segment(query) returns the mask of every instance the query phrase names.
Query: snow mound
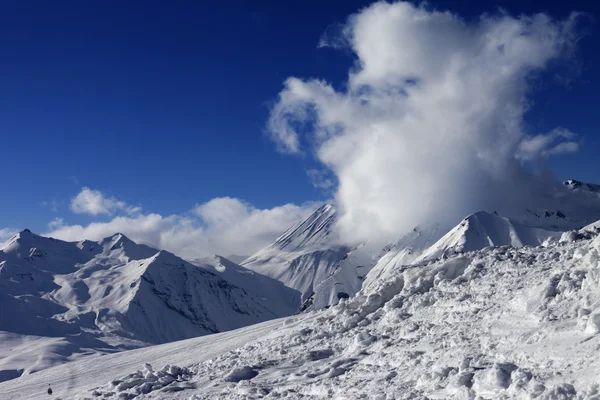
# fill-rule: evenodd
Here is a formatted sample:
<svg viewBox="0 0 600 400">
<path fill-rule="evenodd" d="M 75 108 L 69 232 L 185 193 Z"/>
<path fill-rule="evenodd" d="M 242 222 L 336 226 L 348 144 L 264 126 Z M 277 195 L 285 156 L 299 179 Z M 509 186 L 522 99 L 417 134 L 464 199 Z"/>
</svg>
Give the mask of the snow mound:
<svg viewBox="0 0 600 400">
<path fill-rule="evenodd" d="M 237 367 L 227 374 L 224 379 L 229 382 L 238 382 L 244 380 L 249 380 L 257 376 L 258 372 L 248 366 L 244 366 L 242 367 Z"/>
</svg>

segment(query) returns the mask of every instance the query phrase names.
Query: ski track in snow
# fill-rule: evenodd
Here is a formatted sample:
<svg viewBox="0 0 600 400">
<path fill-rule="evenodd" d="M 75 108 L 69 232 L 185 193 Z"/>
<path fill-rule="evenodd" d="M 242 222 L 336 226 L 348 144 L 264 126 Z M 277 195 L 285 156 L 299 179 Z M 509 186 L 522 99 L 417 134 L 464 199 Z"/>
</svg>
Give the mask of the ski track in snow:
<svg viewBox="0 0 600 400">
<path fill-rule="evenodd" d="M 67 382 L 77 364 L 91 369 L 75 373 L 78 393 L 69 392 L 59 398 L 188 399 L 423 399 L 496 399 L 600 399 L 600 235 L 593 232 L 569 232 L 538 247 L 495 247 L 397 268 L 384 280 L 379 280 L 356 296 L 324 311 L 314 312 L 214 336 L 97 358 L 69 364 L 0 384 L 0 398 L 11 398 L 16 394 L 26 394 L 28 398 L 37 398 L 32 388 L 43 391 L 49 378 Z M 196 340 L 208 350 L 193 354 L 191 345 Z M 166 349 L 173 351 L 165 357 Z"/>
</svg>

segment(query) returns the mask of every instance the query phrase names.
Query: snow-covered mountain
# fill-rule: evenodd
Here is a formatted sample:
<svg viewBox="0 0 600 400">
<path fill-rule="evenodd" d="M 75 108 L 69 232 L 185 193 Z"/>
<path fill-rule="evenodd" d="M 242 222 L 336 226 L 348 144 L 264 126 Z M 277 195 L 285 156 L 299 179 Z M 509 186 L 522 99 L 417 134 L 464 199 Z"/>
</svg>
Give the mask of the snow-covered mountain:
<svg viewBox="0 0 600 400">
<path fill-rule="evenodd" d="M 555 187 L 551 194 L 545 193 L 540 202 L 546 205 L 546 207 L 531 208 L 519 213 L 509 216 L 514 220 L 524 225 L 552 230 L 559 230 L 564 231 L 569 230 L 578 229 L 595 221 L 600 218 L 600 185 L 580 182 L 576 180 L 568 180 Z"/>
<path fill-rule="evenodd" d="M 340 299 L 352 296 L 360 289 L 364 278 L 373 264 L 373 251 L 368 244 L 353 248 L 338 244 L 334 232 L 334 226 L 337 211 L 333 205 L 325 204 L 304 220 L 293 226 L 272 243 L 241 263 L 244 267 L 280 281 L 287 286 L 301 292 L 302 303 L 296 304 L 301 310 L 318 309 L 337 303 Z"/>
<path fill-rule="evenodd" d="M 255 299 L 263 303 L 263 305 L 279 317 L 291 315 L 298 311 L 298 305 L 300 301 L 300 292 L 296 290 L 289 288 L 279 281 L 251 270 L 243 267 L 221 256 L 216 255 L 210 258 L 203 258 L 190 261 L 192 264 L 215 272 L 229 282 L 243 289 Z"/>
<path fill-rule="evenodd" d="M 482 211 L 469 216 L 447 233 L 418 257 L 417 261 L 442 257 L 455 253 L 461 253 L 478 250 L 492 246 L 512 246 L 516 247 L 529 246 L 538 246 L 551 237 L 559 237 L 561 232 L 525 226 L 498 215 Z"/>
<path fill-rule="evenodd" d="M 0 343 L 0 379 L 6 379 L 61 363 L 91 352 L 105 353 L 224 331 L 291 314 L 295 309 L 289 304 L 297 301 L 298 293 L 269 278 L 252 277 L 250 272 L 242 279 L 243 268 L 223 258 L 219 258 L 219 265 L 226 265 L 228 272 L 217 271 L 214 265 L 194 265 L 170 253 L 134 243 L 119 233 L 98 242 L 66 242 L 36 235 L 25 229 L 0 247 Z"/>
<path fill-rule="evenodd" d="M 390 275 L 349 299 L 329 308 L 222 334 L 102 357 L 84 360 L 0 384 L 0 397 L 44 398 L 47 382 L 56 382 L 55 393 L 63 399 L 102 398 L 220 399 L 237 400 L 252 398 L 447 399 L 597 399 L 600 392 L 598 349 L 600 345 L 600 230 L 592 227 L 545 240 L 541 246 L 500 246 L 462 253 L 448 252 L 445 257 L 395 267 Z M 463 226 L 461 238 L 482 230 Z M 511 222 L 494 220 L 493 224 L 515 227 Z M 488 216 L 476 215 L 479 222 Z"/>
<path fill-rule="evenodd" d="M 568 180 L 562 183 L 568 188 L 572 190 L 577 190 L 590 192 L 595 193 L 600 193 L 600 185 L 596 184 L 585 183 L 575 180 Z"/>
<path fill-rule="evenodd" d="M 302 310 L 320 309 L 338 303 L 341 298 L 353 296 L 364 286 L 387 274 L 393 266 L 409 264 L 427 258 L 438 257 L 450 251 L 465 251 L 478 250 L 488 246 L 511 246 L 538 245 L 546 238 L 557 235 L 566 230 L 580 228 L 600 218 L 600 186 L 571 180 L 565 182 L 547 203 L 560 205 L 562 210 L 529 209 L 519 213 L 510 219 L 483 211 L 469 216 L 454 228 L 433 222 L 416 227 L 382 249 L 373 243 L 365 243 L 357 247 L 341 246 L 335 236 L 336 208 L 329 204 L 324 205 L 307 218 L 289 229 L 274 242 L 242 262 L 244 267 L 273 278 L 302 293 Z"/>
<path fill-rule="evenodd" d="M 509 219 L 498 215 L 481 211 L 467 217 L 456 226 L 446 233 L 436 223 L 427 229 L 417 228 L 389 247 L 388 251 L 381 257 L 366 279 L 364 286 L 368 288 L 375 282 L 386 279 L 386 276 L 390 276 L 398 266 L 407 265 L 454 254 L 478 250 L 492 246 L 539 246 L 546 238 L 559 236 L 562 232 L 530 227 L 520 224 Z"/>
<path fill-rule="evenodd" d="M 398 273 L 410 267 L 425 266 L 467 254 L 492 251 L 488 247 L 527 247 L 521 251 L 533 251 L 528 246 L 559 246 L 553 239 L 560 235 L 561 229 L 583 226 L 600 217 L 600 193 L 597 186 L 568 180 L 560 192 L 561 210 L 528 210 L 523 218 L 506 218 L 493 213 L 479 212 L 469 216 L 452 229 L 433 223 L 417 227 L 384 248 L 370 242 L 354 247 L 342 246 L 335 236 L 336 208 L 326 204 L 283 234 L 270 245 L 243 261 L 242 266 L 220 256 L 188 262 L 172 254 L 136 244 L 119 233 L 99 242 L 86 241 L 71 243 L 38 236 L 26 230 L 17 235 L 0 247 L 0 381 L 69 361 L 91 353 L 107 353 L 232 329 L 300 311 L 312 311 L 334 306 L 356 296 L 384 296 L 387 289 L 391 290 Z M 588 226 L 586 230 L 597 230 L 597 223 Z M 578 233 L 571 236 L 580 239 L 588 234 Z"/>
</svg>

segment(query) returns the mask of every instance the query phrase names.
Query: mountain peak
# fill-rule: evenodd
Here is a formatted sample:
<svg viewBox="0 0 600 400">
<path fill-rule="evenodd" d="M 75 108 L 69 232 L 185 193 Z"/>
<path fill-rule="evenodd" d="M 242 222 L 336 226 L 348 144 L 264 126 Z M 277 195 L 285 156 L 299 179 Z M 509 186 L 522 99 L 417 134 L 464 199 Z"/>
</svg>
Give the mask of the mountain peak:
<svg viewBox="0 0 600 400">
<path fill-rule="evenodd" d="M 158 251 L 158 250 L 142 244 L 137 244 L 122 233 L 116 233 L 111 236 L 102 239 L 99 243 L 104 249 L 105 252 L 120 251 L 127 257 L 132 260 L 139 260 L 148 258 L 155 255 Z"/>
<path fill-rule="evenodd" d="M 28 229 L 25 229 L 11 237 L 0 249 L 6 252 L 12 249 L 16 248 L 20 246 L 38 246 L 37 242 L 39 238 L 46 241 L 56 241 L 56 239 L 49 238 L 40 236 L 35 234 Z"/>
<path fill-rule="evenodd" d="M 126 236 L 121 233 L 116 233 L 103 239 L 99 242 L 101 245 L 109 248 L 113 250 L 118 248 L 122 248 L 125 246 L 135 246 L 136 244 Z"/>
<path fill-rule="evenodd" d="M 275 247 L 284 250 L 293 251 L 311 244 L 317 244 L 330 237 L 330 236 L 337 212 L 336 208 L 331 204 L 326 203 L 313 212 L 312 214 L 289 229 L 274 242 L 270 247 Z"/>
<path fill-rule="evenodd" d="M 535 246 L 540 244 L 547 238 L 558 235 L 557 232 L 522 225 L 505 217 L 483 211 L 479 211 L 468 216 L 423 253 L 419 258 L 421 260 L 435 258 L 445 255 L 476 250 L 491 246 L 499 246 L 508 245 L 520 247 L 528 245 Z"/>
<path fill-rule="evenodd" d="M 587 191 L 595 193 L 600 193 L 600 185 L 596 184 L 586 183 L 576 180 L 571 179 L 563 182 L 563 185 L 567 187 L 568 189 L 573 190 L 580 190 Z"/>
<path fill-rule="evenodd" d="M 14 236 L 22 239 L 27 238 L 36 238 L 41 237 L 30 230 L 28 229 L 24 229 Z"/>
</svg>

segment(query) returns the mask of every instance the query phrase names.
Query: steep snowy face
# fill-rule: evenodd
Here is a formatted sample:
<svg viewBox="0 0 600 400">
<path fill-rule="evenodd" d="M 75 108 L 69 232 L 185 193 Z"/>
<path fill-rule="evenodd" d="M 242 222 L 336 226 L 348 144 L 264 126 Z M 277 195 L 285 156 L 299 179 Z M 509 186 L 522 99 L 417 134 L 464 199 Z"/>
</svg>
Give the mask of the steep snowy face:
<svg viewBox="0 0 600 400">
<path fill-rule="evenodd" d="M 292 252 L 312 247 L 326 247 L 332 240 L 333 226 L 337 212 L 334 206 L 330 204 L 325 204 L 319 208 L 307 218 L 296 225 L 290 228 L 270 245 L 267 248 L 281 251 Z M 256 258 L 253 256 L 244 261 L 244 263 L 249 263 Z"/>
<path fill-rule="evenodd" d="M 24 372 L 31 372 L 64 362 L 90 352 L 112 352 L 153 343 L 162 343 L 241 327 L 292 313 L 292 307 L 285 302 L 294 301 L 294 291 L 283 287 L 280 292 L 273 289 L 268 301 L 259 289 L 248 291 L 227 280 L 224 274 L 208 268 L 200 268 L 169 253 L 134 243 L 122 234 L 116 234 L 97 242 L 87 241 L 72 243 L 39 236 L 27 230 L 18 234 L 0 247 L 0 378 L 18 376 Z M 36 336 L 37 351 L 28 350 L 25 345 Z M 24 352 L 18 355 L 10 349 L 22 347 Z"/>
<path fill-rule="evenodd" d="M 192 260 L 191 263 L 197 266 L 213 272 L 220 276 L 228 282 L 242 289 L 252 296 L 255 300 L 263 305 L 278 317 L 288 316 L 295 313 L 298 309 L 298 305 L 300 301 L 300 292 L 294 289 L 289 288 L 279 281 L 241 266 L 224 257 L 216 255 L 214 257 Z"/>
<path fill-rule="evenodd" d="M 302 302 L 295 305 L 302 310 L 319 309 L 337 303 L 341 299 L 354 295 L 361 287 L 362 281 L 374 263 L 371 254 L 373 250 L 369 246 L 361 245 L 357 249 L 337 244 L 334 232 L 336 213 L 335 207 L 329 204 L 325 204 L 304 220 L 289 229 L 271 244 L 242 262 L 244 267 L 280 281 L 287 286 L 300 292 Z"/>
<path fill-rule="evenodd" d="M 199 268 L 164 250 L 149 258 L 126 264 L 130 268 L 141 272 L 131 284 L 135 290 L 133 295 L 121 313 L 115 315 L 112 324 L 119 324 L 123 332 L 130 333 L 132 338 L 152 343 L 161 343 L 229 330 L 274 318 L 278 316 L 264 304 L 253 297 L 243 289 L 227 281 L 217 274 L 204 268 Z"/>
</svg>

